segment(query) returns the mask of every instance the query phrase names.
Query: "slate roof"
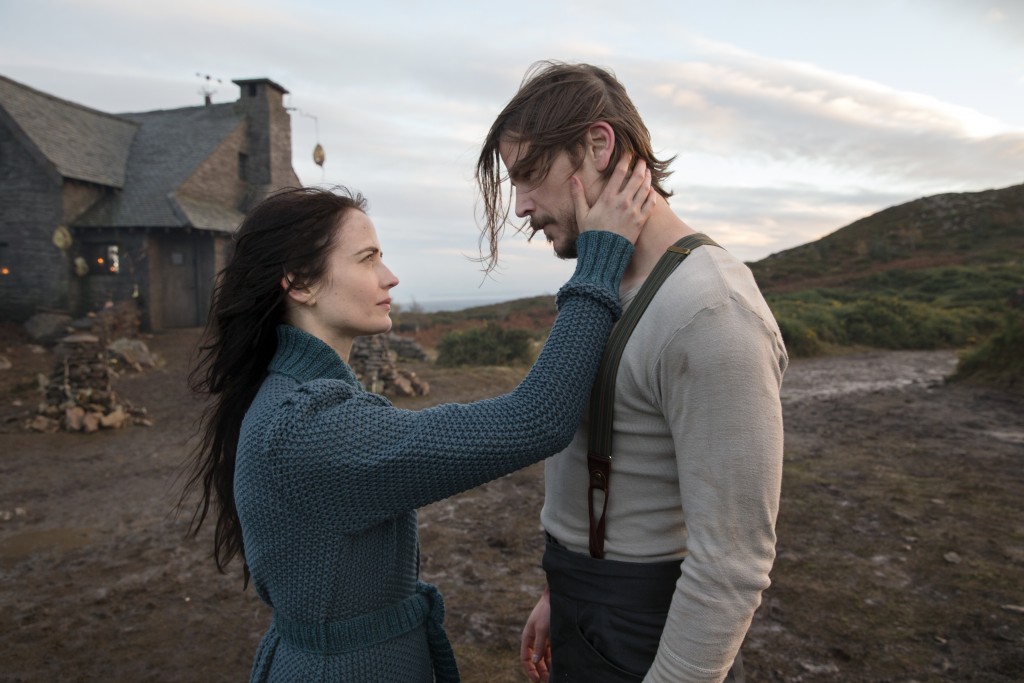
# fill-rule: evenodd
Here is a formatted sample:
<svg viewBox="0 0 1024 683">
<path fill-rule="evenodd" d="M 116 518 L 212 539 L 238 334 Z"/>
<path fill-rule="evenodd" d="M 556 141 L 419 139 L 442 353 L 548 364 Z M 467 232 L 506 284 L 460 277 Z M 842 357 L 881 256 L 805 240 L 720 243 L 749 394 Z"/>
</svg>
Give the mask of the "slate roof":
<svg viewBox="0 0 1024 683">
<path fill-rule="evenodd" d="M 97 111 L 47 94 L 0 76 L 0 106 L 62 176 L 117 188 L 124 187 L 126 168 L 132 143 L 139 124 L 125 118 Z"/>
<path fill-rule="evenodd" d="M 172 200 L 176 202 L 177 207 L 189 225 L 199 228 L 223 232 L 234 232 L 240 225 L 244 218 L 244 213 L 232 207 L 196 199 L 182 195 L 175 195 Z"/>
<path fill-rule="evenodd" d="M 235 129 L 244 125 L 244 115 L 236 112 L 234 103 L 228 103 L 177 109 L 119 115 L 139 126 L 127 165 L 127 175 L 123 190 L 98 203 L 73 223 L 75 227 L 179 227 L 190 226 L 221 231 L 233 231 L 241 222 L 243 214 L 234 208 L 195 200 L 175 194 L 177 190 Z"/>
<path fill-rule="evenodd" d="M 137 113 L 107 114 L 41 92 L 0 75 L 0 108 L 63 177 L 86 181 L 115 189 L 70 224 L 74 227 L 176 228 L 189 227 L 233 233 L 245 216 L 234 206 L 183 196 L 178 190 L 232 133 L 246 125 L 245 115 L 234 102 Z M 265 78 L 233 81 L 240 86 L 266 82 L 286 94 L 287 90 Z"/>
</svg>

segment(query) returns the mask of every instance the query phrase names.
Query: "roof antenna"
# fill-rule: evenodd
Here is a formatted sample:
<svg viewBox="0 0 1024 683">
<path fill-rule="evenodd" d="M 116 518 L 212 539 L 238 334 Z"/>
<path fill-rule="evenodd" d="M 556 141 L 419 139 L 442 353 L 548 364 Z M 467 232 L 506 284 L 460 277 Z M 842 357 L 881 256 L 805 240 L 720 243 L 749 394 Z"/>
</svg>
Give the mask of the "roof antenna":
<svg viewBox="0 0 1024 683">
<path fill-rule="evenodd" d="M 222 84 L 222 80 L 214 77 L 208 74 L 202 74 L 198 72 L 194 75 L 205 80 L 203 86 L 198 93 L 204 96 L 204 105 L 209 107 L 212 103 L 212 95 L 217 91 L 212 85 L 214 81 L 218 84 Z"/>
<path fill-rule="evenodd" d="M 325 151 L 319 141 L 319 137 L 318 118 L 314 115 L 308 114 L 299 108 L 295 107 L 284 107 L 288 111 L 296 111 L 302 116 L 313 119 L 315 127 L 315 133 L 317 141 L 313 151 L 313 159 L 316 164 L 321 167 L 321 181 L 323 181 L 325 172 L 324 168 L 325 156 Z"/>
</svg>

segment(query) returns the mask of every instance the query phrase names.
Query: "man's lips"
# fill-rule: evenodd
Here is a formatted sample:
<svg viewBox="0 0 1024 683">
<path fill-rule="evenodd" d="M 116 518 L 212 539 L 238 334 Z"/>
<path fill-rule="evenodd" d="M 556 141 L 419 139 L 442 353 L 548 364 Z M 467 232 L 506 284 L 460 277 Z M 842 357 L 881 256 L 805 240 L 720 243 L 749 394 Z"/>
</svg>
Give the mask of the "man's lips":
<svg viewBox="0 0 1024 683">
<path fill-rule="evenodd" d="M 531 240 L 539 232 L 544 232 L 548 242 L 552 241 L 551 237 L 546 232 L 546 228 L 554 222 L 549 220 L 547 221 L 531 221 L 529 226 L 531 231 L 531 233 L 528 239 Z"/>
</svg>

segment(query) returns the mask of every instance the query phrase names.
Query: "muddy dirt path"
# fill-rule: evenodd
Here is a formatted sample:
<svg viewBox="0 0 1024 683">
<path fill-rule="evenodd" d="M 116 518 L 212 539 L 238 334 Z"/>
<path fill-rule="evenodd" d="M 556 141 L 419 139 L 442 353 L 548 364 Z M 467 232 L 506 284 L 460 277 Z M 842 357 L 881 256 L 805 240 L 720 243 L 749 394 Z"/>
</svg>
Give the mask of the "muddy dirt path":
<svg viewBox="0 0 1024 683">
<path fill-rule="evenodd" d="M 1019 502 L 1024 491 L 1024 399 L 982 388 L 944 385 L 941 380 L 955 365 L 953 353 L 884 353 L 795 361 L 785 377 L 786 467 L 776 570 L 744 648 L 751 681 L 1019 681 L 1024 677 L 1024 529 Z M 238 566 L 220 576 L 209 558 L 210 534 L 186 541 L 187 516 L 174 517 L 178 475 L 201 407 L 185 391 L 184 371 L 198 331 L 179 330 L 147 340 L 167 364 L 161 369 L 121 377 L 114 388 L 133 403 L 147 408 L 155 425 L 89 435 L 27 433 L 19 427 L 35 405 L 31 370 L 48 362 L 19 347 L 7 353 L 17 362 L 0 383 L 0 681 L 245 681 L 256 644 L 267 625 L 270 612 L 242 585 Z M 539 465 L 424 509 L 421 515 L 424 575 L 446 593 L 449 628 L 466 682 L 522 681 L 516 662 L 519 629 L 543 582 L 537 516 L 542 495 Z M 423 366 L 413 368 L 433 384 L 431 397 L 403 402 L 411 408 L 442 401 L 480 398 L 513 387 L 521 372 L 477 370 L 461 374 Z"/>
</svg>

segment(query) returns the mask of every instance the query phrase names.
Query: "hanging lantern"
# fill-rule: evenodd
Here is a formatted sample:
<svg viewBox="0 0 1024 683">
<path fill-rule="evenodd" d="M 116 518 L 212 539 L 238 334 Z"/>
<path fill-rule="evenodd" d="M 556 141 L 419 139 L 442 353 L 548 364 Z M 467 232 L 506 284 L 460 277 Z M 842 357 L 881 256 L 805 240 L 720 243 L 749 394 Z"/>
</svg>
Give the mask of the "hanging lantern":
<svg viewBox="0 0 1024 683">
<path fill-rule="evenodd" d="M 313 158 L 315 163 L 323 168 L 323 166 L 325 159 L 325 152 L 321 144 L 317 143 L 313 151 Z"/>
</svg>

